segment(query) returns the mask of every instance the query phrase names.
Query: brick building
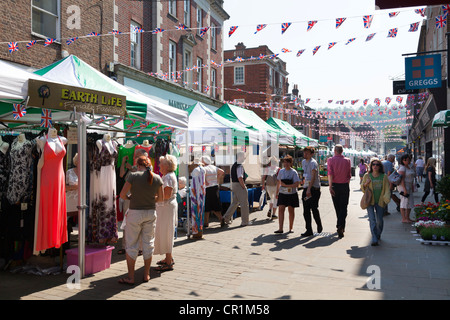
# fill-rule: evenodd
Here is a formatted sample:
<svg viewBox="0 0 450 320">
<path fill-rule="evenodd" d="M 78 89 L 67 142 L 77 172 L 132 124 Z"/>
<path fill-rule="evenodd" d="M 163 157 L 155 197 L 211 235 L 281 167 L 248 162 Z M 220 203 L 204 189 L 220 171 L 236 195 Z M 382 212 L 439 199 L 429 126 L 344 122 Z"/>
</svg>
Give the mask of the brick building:
<svg viewBox="0 0 450 320">
<path fill-rule="evenodd" d="M 225 61 L 230 60 L 235 61 L 225 66 L 224 84 L 225 88 L 235 90 L 225 90 L 224 95 L 226 101 L 231 101 L 237 104 L 259 104 L 266 107 L 275 106 L 279 103 L 283 103 L 284 108 L 288 106 L 284 102 L 283 97 L 287 96 L 289 84 L 287 79 L 288 73 L 286 69 L 286 63 L 278 58 L 270 59 L 266 58 L 262 59 L 258 59 L 259 55 L 269 56 L 274 54 L 265 44 L 255 48 L 248 48 L 242 43 L 238 43 L 233 50 L 228 50 L 224 51 L 224 57 Z M 287 120 L 287 114 L 283 112 L 279 112 L 265 108 L 260 108 L 256 107 L 251 109 L 265 121 L 272 116 L 285 120 Z M 239 57 L 243 58 L 244 62 L 236 62 L 235 59 Z M 265 94 L 258 93 L 263 91 Z"/>
</svg>

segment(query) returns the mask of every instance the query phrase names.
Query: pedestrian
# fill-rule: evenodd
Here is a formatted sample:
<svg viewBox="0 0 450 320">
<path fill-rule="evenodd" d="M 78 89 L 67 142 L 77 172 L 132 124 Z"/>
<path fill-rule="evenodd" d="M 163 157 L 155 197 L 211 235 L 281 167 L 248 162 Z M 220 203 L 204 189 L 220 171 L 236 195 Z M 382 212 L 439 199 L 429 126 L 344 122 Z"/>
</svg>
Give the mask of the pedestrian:
<svg viewBox="0 0 450 320">
<path fill-rule="evenodd" d="M 389 177 L 395 170 L 394 165 L 395 159 L 395 155 L 391 154 L 389 154 L 386 159 L 386 160 L 382 161 L 384 172 Z M 399 213 L 400 211 L 400 199 L 393 193 L 396 186 L 393 183 L 389 182 L 390 186 L 391 195 L 391 199 L 396 203 L 396 208 Z M 386 215 L 389 215 L 388 209 L 388 205 L 386 205 L 385 212 Z"/>
<path fill-rule="evenodd" d="M 406 154 L 401 157 L 400 163 L 400 167 L 398 173 L 403 176 L 400 185 L 399 183 L 398 189 L 400 193 L 400 207 L 402 218 L 402 223 L 411 223 L 412 221 L 410 218 L 410 213 L 414 206 L 414 196 L 413 194 L 415 186 L 414 180 L 416 174 L 414 170 L 411 165 L 411 160 L 410 155 Z"/>
<path fill-rule="evenodd" d="M 154 250 L 156 215 L 155 207 L 157 202 L 163 201 L 163 182 L 160 176 L 152 173 L 150 160 L 146 156 L 142 156 L 137 159 L 137 171 L 129 173 L 126 181 L 119 196 L 123 199 L 131 200 L 127 214 L 125 230 L 126 244 L 126 257 L 128 273 L 128 277 L 119 279 L 119 283 L 123 284 L 134 285 L 135 263 L 138 255 L 140 243 L 142 243 L 142 247 L 144 262 L 144 272 L 143 281 L 146 282 L 150 280 L 150 268 L 152 257 Z"/>
<path fill-rule="evenodd" d="M 302 167 L 304 171 L 305 182 L 303 186 L 302 203 L 303 203 L 306 232 L 301 235 L 304 236 L 309 236 L 313 235 L 312 226 L 311 211 L 317 226 L 317 232 L 322 233 L 322 225 L 320 215 L 318 208 L 319 204 L 319 200 L 321 195 L 320 186 L 319 171 L 317 161 L 313 157 L 315 150 L 312 146 L 308 146 L 304 148 L 303 153 L 304 160 L 302 162 Z"/>
<path fill-rule="evenodd" d="M 158 271 L 164 271 L 173 270 L 174 261 L 172 253 L 173 249 L 175 229 L 177 222 L 178 206 L 177 199 L 178 185 L 176 176 L 174 172 L 177 167 L 177 160 L 175 156 L 168 154 L 159 158 L 160 165 L 159 169 L 162 175 L 163 187 L 163 200 L 156 208 L 158 220 L 157 218 L 155 237 L 155 254 L 161 255 L 165 253 L 165 258 L 157 262 L 159 266 L 155 269 Z"/>
<path fill-rule="evenodd" d="M 360 161 L 359 165 L 358 163 L 359 170 L 360 184 L 361 184 L 363 176 L 364 176 L 367 170 L 367 166 L 363 158 L 361 158 Z"/>
<path fill-rule="evenodd" d="M 419 156 L 415 163 L 416 167 L 416 172 L 418 180 L 418 181 L 422 182 L 423 180 L 423 175 L 424 171 L 425 163 L 422 157 L 420 156 Z"/>
<path fill-rule="evenodd" d="M 204 227 L 209 227 L 209 216 L 212 211 L 221 222 L 222 216 L 221 212 L 222 210 L 220 199 L 219 188 L 219 181 L 223 181 L 222 180 L 225 174 L 224 171 L 211 163 L 211 158 L 206 155 L 201 157 L 201 159 L 205 173 L 206 198 L 205 201 L 205 212 Z"/>
<path fill-rule="evenodd" d="M 262 190 L 265 190 L 269 197 L 269 209 L 267 215 L 268 218 L 271 219 L 277 218 L 276 213 L 277 208 L 277 204 L 276 193 L 278 180 L 277 176 L 280 169 L 279 166 L 279 161 L 274 155 L 269 159 L 269 163 L 263 168 L 262 182 L 261 180 Z"/>
<path fill-rule="evenodd" d="M 369 189 L 372 193 L 372 195 L 369 206 L 367 208 L 372 239 L 371 245 L 376 247 L 379 243 L 383 229 L 383 223 L 384 209 L 390 200 L 390 187 L 388 177 L 384 172 L 384 168 L 381 162 L 378 158 L 372 158 L 369 167 L 368 171 L 364 176 L 361 185 L 361 190 L 365 193 Z"/>
<path fill-rule="evenodd" d="M 433 193 L 435 201 L 437 204 L 439 202 L 438 195 L 435 188 L 436 186 L 436 159 L 432 157 L 428 158 L 427 163 L 425 169 L 426 176 L 424 190 L 424 194 L 422 198 L 422 203 L 423 203 L 430 193 L 430 192 Z"/>
<path fill-rule="evenodd" d="M 240 204 L 241 210 L 241 226 L 247 226 L 249 223 L 249 211 L 248 192 L 247 188 L 245 184 L 246 176 L 245 170 L 243 166 L 245 159 L 245 152 L 239 151 L 236 157 L 236 162 L 232 165 L 231 172 L 231 190 L 233 194 L 232 200 L 228 209 L 223 217 L 222 222 L 222 226 L 231 223 L 231 217 L 237 209 Z"/>
<path fill-rule="evenodd" d="M 192 178 L 192 182 L 190 186 L 190 204 L 189 213 L 191 224 L 190 228 L 194 239 L 201 239 L 203 235 L 203 225 L 205 210 L 206 186 L 205 184 L 206 172 L 203 166 L 200 155 L 195 155 L 193 163 L 195 166 L 191 173 Z"/>
<path fill-rule="evenodd" d="M 292 168 L 293 159 L 290 155 L 286 155 L 282 160 L 284 168 L 280 170 L 278 174 L 277 193 L 277 204 L 279 208 L 279 229 L 274 232 L 278 234 L 283 233 L 284 215 L 286 207 L 288 208 L 289 216 L 289 233 L 293 233 L 293 228 L 295 213 L 295 208 L 299 207 L 299 200 L 298 193 L 297 189 L 300 181 L 297 171 Z"/>
<path fill-rule="evenodd" d="M 334 156 L 328 159 L 327 162 L 329 188 L 337 218 L 337 229 L 338 237 L 340 238 L 344 237 L 347 213 L 350 191 L 349 184 L 351 177 L 351 163 L 350 159 L 343 156 L 343 145 L 337 144 L 334 149 Z"/>
</svg>

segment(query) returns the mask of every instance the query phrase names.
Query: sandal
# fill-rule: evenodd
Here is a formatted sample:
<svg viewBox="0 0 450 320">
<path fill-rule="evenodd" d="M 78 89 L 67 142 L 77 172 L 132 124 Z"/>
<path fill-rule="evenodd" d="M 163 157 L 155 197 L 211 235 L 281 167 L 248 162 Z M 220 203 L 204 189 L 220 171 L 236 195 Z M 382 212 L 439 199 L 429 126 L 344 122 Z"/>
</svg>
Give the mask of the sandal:
<svg viewBox="0 0 450 320">
<path fill-rule="evenodd" d="M 120 279 L 119 279 L 118 283 L 121 284 L 129 285 L 130 286 L 134 286 L 134 282 L 130 282 L 132 281 L 128 278 L 122 278 Z"/>
<path fill-rule="evenodd" d="M 159 261 L 158 260 L 157 265 L 162 265 L 166 264 L 165 259 Z M 176 264 L 174 263 L 174 259 L 172 259 L 172 265 Z"/>
<path fill-rule="evenodd" d="M 173 269 L 173 263 L 169 265 L 169 264 L 164 263 L 154 269 L 159 272 L 169 271 L 172 271 Z"/>
</svg>

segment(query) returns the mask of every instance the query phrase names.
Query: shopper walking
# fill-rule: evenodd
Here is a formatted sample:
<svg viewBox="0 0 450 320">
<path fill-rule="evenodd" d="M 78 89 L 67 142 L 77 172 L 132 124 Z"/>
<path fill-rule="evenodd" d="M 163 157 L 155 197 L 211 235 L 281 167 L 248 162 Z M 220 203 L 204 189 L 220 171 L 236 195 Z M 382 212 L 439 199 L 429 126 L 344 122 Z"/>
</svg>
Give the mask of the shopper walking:
<svg viewBox="0 0 450 320">
<path fill-rule="evenodd" d="M 317 232 L 322 233 L 322 225 L 319 211 L 318 209 L 320 196 L 321 196 L 319 174 L 317 161 L 313 157 L 315 150 L 313 147 L 308 146 L 304 148 L 303 153 L 304 160 L 302 162 L 302 166 L 304 173 L 305 182 L 303 186 L 302 200 L 304 211 L 303 215 L 305 220 L 306 232 L 301 235 L 304 236 L 309 236 L 313 235 L 312 224 L 311 211 L 317 226 Z"/>
<path fill-rule="evenodd" d="M 400 195 L 400 207 L 402 218 L 402 223 L 411 223 L 412 221 L 410 218 L 410 213 L 414 206 L 414 196 L 413 194 L 415 186 L 414 180 L 416 174 L 414 170 L 411 165 L 411 159 L 409 155 L 406 154 L 401 157 L 400 166 L 398 173 L 403 176 L 401 182 L 398 188 Z"/>
<path fill-rule="evenodd" d="M 434 194 L 435 203 L 439 202 L 438 195 L 435 188 L 436 186 L 436 159 L 432 157 L 428 158 L 427 163 L 425 169 L 426 176 L 424 190 L 425 191 L 421 201 L 424 202 L 430 193 Z"/>
<path fill-rule="evenodd" d="M 419 156 L 415 163 L 416 169 L 417 178 L 419 182 L 421 182 L 423 181 L 423 177 L 424 171 L 425 163 L 422 157 L 420 156 Z"/>
<path fill-rule="evenodd" d="M 348 204 L 350 192 L 349 184 L 351 177 L 351 161 L 342 155 L 343 151 L 343 145 L 337 144 L 334 149 L 334 156 L 328 159 L 327 162 L 329 188 L 337 218 L 337 232 L 340 239 L 344 236 Z"/>
<path fill-rule="evenodd" d="M 299 207 L 299 202 L 298 193 L 297 189 L 300 181 L 297 171 L 292 168 L 293 159 L 290 155 L 286 155 L 282 160 L 284 168 L 280 170 L 278 174 L 277 195 L 277 202 L 279 209 L 279 229 L 274 232 L 277 233 L 283 233 L 284 215 L 286 207 L 288 208 L 289 216 L 289 233 L 293 233 L 293 228 L 295 213 L 295 208 Z"/>
<path fill-rule="evenodd" d="M 248 192 L 245 184 L 246 174 L 244 169 L 243 164 L 245 160 L 245 153 L 241 151 L 237 153 L 236 161 L 233 165 L 231 169 L 231 190 L 233 194 L 232 200 L 228 209 L 223 217 L 222 222 L 222 227 L 226 222 L 228 225 L 231 221 L 231 217 L 240 204 L 241 212 L 241 226 L 247 226 L 249 223 L 249 211 Z"/>
<path fill-rule="evenodd" d="M 365 163 L 363 158 L 361 158 L 360 161 L 359 165 L 358 163 L 359 170 L 360 184 L 361 184 L 363 176 L 364 176 L 367 170 L 367 166 L 366 163 Z"/>
<path fill-rule="evenodd" d="M 205 181 L 206 191 L 205 208 L 205 212 L 204 227 L 209 227 L 209 216 L 212 211 L 221 222 L 222 216 L 221 212 L 222 210 L 219 193 L 219 181 L 221 181 L 225 175 L 224 171 L 211 163 L 211 158 L 205 155 L 200 158 L 203 164 L 203 168 L 205 169 Z"/>
<path fill-rule="evenodd" d="M 176 196 L 178 191 L 177 179 L 174 172 L 177 167 L 177 160 L 175 156 L 168 154 L 159 158 L 161 175 L 163 174 L 162 178 L 163 184 L 163 201 L 156 207 L 157 217 L 155 236 L 155 253 L 160 255 L 165 254 L 165 259 L 158 261 L 156 271 L 164 271 L 173 270 L 174 261 L 172 253 L 173 249 L 175 231 L 175 227 L 177 222 L 178 205 Z"/>
<path fill-rule="evenodd" d="M 384 172 L 383 166 L 381 162 L 378 158 L 372 158 L 369 167 L 368 171 L 364 176 L 361 184 L 361 188 L 364 194 L 369 189 L 372 195 L 369 206 L 367 208 L 372 239 L 371 245 L 376 247 L 379 243 L 383 229 L 383 223 L 384 209 L 390 200 L 390 187 L 388 177 Z"/>
<path fill-rule="evenodd" d="M 163 201 L 162 179 L 158 175 L 151 173 L 151 162 L 147 157 L 142 156 L 137 159 L 137 172 L 130 172 L 120 194 L 122 199 L 131 200 L 127 214 L 125 230 L 126 242 L 126 257 L 128 272 L 128 277 L 119 279 L 119 283 L 124 284 L 133 285 L 135 281 L 135 264 L 138 254 L 141 241 L 144 261 L 144 272 L 143 281 L 146 282 L 151 278 L 149 272 L 154 249 L 156 214 L 155 210 L 156 202 Z"/>
<path fill-rule="evenodd" d="M 393 154 L 389 154 L 386 160 L 382 161 L 384 172 L 388 177 L 395 171 L 394 164 L 395 160 L 395 156 Z M 391 199 L 396 203 L 396 207 L 398 212 L 400 212 L 400 199 L 393 193 L 396 186 L 392 183 L 390 182 Z M 388 206 L 386 205 L 385 213 L 388 214 Z"/>
<path fill-rule="evenodd" d="M 278 159 L 274 156 L 272 156 L 269 161 L 269 162 L 263 169 L 262 181 L 261 182 L 263 191 L 264 189 L 269 197 L 269 210 L 267 214 L 268 219 L 272 219 L 277 218 L 276 213 L 277 208 L 277 204 L 276 193 L 278 180 L 277 176 L 280 169 L 279 167 L 279 163 Z"/>
</svg>

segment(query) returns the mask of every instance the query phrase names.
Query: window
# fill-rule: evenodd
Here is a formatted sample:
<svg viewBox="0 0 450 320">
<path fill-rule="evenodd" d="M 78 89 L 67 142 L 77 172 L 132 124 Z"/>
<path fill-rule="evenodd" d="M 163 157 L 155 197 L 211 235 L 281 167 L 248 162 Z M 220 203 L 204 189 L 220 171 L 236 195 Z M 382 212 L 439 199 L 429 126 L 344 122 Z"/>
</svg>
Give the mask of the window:
<svg viewBox="0 0 450 320">
<path fill-rule="evenodd" d="M 169 75 L 172 76 L 172 72 L 176 72 L 176 43 L 169 41 Z"/>
<path fill-rule="evenodd" d="M 197 34 L 201 33 L 200 32 L 203 27 L 202 22 L 202 9 L 198 7 L 197 8 L 196 12 L 197 12 L 196 16 L 197 26 Z"/>
<path fill-rule="evenodd" d="M 216 98 L 216 88 L 217 84 L 216 79 L 216 69 L 212 69 L 211 72 L 211 92 L 212 98 Z"/>
<path fill-rule="evenodd" d="M 168 1 L 169 9 L 169 13 L 174 16 L 176 17 L 177 10 L 176 9 L 176 0 L 170 0 Z"/>
<path fill-rule="evenodd" d="M 273 86 L 273 69 L 271 68 L 269 68 L 269 86 Z"/>
<path fill-rule="evenodd" d="M 244 74 L 244 67 L 242 66 L 238 67 L 235 67 L 234 70 L 234 84 L 236 85 L 240 84 L 244 84 L 245 83 Z"/>
<path fill-rule="evenodd" d="M 190 27 L 190 0 L 184 0 L 184 24 L 186 27 Z"/>
<path fill-rule="evenodd" d="M 217 28 L 215 24 L 211 23 L 211 29 L 210 27 L 211 37 L 211 48 L 215 50 L 217 49 L 217 38 L 216 36 Z"/>
<path fill-rule="evenodd" d="M 141 33 L 136 31 L 142 27 L 137 23 L 133 21 L 131 21 L 130 26 L 130 66 L 131 66 L 137 69 L 140 69 L 141 45 Z"/>
<path fill-rule="evenodd" d="M 201 58 L 197 58 L 197 75 L 198 87 L 197 87 L 200 92 L 202 91 L 202 77 L 203 71 L 202 73 L 203 67 L 202 69 L 203 63 L 203 62 Z"/>
<path fill-rule="evenodd" d="M 183 70 L 185 70 L 188 68 L 192 68 L 192 63 L 191 52 L 187 50 L 184 51 L 183 66 Z M 192 88 L 192 71 L 184 71 L 183 76 L 184 85 L 188 87 L 188 88 Z"/>
<path fill-rule="evenodd" d="M 59 38 L 59 21 L 60 1 L 56 0 L 32 0 L 32 33 L 46 37 L 57 39 Z"/>
</svg>

